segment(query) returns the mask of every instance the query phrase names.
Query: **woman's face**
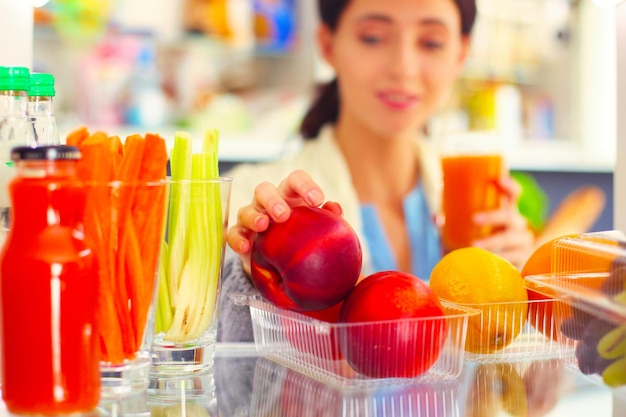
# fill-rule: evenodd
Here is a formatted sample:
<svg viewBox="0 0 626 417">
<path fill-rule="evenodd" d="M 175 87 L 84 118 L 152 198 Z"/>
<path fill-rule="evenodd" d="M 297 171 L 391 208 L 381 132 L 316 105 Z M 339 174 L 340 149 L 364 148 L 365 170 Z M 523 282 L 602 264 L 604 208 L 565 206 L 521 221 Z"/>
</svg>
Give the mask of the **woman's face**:
<svg viewBox="0 0 626 417">
<path fill-rule="evenodd" d="M 443 105 L 449 94 L 455 79 L 462 68 L 468 45 L 466 39 L 462 37 L 460 15 L 454 0 L 351 0 L 341 16 L 337 29 L 334 33 L 322 26 L 319 35 L 320 47 L 325 58 L 334 68 L 338 78 L 341 98 L 340 123 L 349 121 L 361 124 L 372 130 L 378 135 L 389 136 L 415 132 L 424 126 L 430 116 Z"/>
</svg>

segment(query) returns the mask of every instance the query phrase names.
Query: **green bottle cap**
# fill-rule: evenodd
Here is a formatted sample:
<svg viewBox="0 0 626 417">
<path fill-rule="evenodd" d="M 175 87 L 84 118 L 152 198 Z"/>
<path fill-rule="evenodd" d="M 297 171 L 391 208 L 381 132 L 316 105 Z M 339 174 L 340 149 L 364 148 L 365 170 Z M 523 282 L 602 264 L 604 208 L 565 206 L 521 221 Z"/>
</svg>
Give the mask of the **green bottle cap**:
<svg viewBox="0 0 626 417">
<path fill-rule="evenodd" d="M 30 72 L 28 68 L 24 67 L 0 67 L 0 91 L 5 91 L 9 90 L 16 91 L 28 91 L 30 82 Z"/>
<path fill-rule="evenodd" d="M 31 73 L 30 76 L 30 81 L 29 96 L 55 96 L 55 80 L 53 75 L 48 73 Z"/>
</svg>

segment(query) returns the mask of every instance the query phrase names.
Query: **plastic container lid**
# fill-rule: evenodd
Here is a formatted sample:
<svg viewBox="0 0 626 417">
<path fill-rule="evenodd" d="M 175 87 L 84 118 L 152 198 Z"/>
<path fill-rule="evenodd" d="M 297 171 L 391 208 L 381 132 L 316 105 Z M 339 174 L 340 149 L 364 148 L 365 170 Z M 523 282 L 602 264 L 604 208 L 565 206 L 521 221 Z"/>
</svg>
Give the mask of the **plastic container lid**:
<svg viewBox="0 0 626 417">
<path fill-rule="evenodd" d="M 51 97 L 55 96 L 55 79 L 53 75 L 48 73 L 31 73 L 30 76 L 30 81 L 29 96 L 46 96 Z"/>
<path fill-rule="evenodd" d="M 18 91 L 28 91 L 30 83 L 30 70 L 25 67 L 0 67 L 0 91 L 5 91 L 9 90 Z"/>
<path fill-rule="evenodd" d="M 11 160 L 15 162 L 28 160 L 29 161 L 46 160 L 50 161 L 57 160 L 77 160 L 81 158 L 81 153 L 78 147 L 63 145 L 58 145 L 54 146 L 43 146 L 34 148 L 26 146 L 16 147 L 11 150 Z"/>
</svg>

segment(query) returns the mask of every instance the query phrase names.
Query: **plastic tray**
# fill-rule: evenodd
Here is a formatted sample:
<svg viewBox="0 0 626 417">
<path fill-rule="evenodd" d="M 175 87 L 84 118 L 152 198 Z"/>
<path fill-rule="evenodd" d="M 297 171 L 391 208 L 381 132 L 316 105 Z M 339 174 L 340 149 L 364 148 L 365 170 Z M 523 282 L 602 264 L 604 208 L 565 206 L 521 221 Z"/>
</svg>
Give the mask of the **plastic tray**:
<svg viewBox="0 0 626 417">
<path fill-rule="evenodd" d="M 430 417 L 462 417 L 458 403 L 462 386 L 455 380 L 430 383 L 419 383 L 403 385 L 375 387 L 356 390 L 346 390 L 328 385 L 267 358 L 259 358 L 256 363 L 251 403 L 252 417 L 272 416 L 291 417 L 313 416 L 320 417 L 361 417 L 366 416 L 389 417 L 393 416 Z"/>
<path fill-rule="evenodd" d="M 556 301 L 552 299 L 544 299 L 525 302 L 511 302 L 480 304 L 461 304 L 462 306 L 478 310 L 479 314 L 469 319 L 466 341 L 465 360 L 472 362 L 485 363 L 512 362 L 516 361 L 561 358 L 567 346 L 562 345 L 565 341 L 559 339 L 552 316 L 545 312 L 554 308 Z"/>
<path fill-rule="evenodd" d="M 479 313 L 470 308 L 444 303 L 445 316 L 433 318 L 405 319 L 376 322 L 348 324 L 323 322 L 298 313 L 277 308 L 258 296 L 236 296 L 235 301 L 249 306 L 250 310 L 256 348 L 261 355 L 327 384 L 343 388 L 359 388 L 383 385 L 391 385 L 421 381 L 444 381 L 456 378 L 462 370 L 464 357 L 464 347 L 468 318 Z M 433 343 L 427 344 L 415 334 L 424 334 Z M 366 369 L 365 373 L 359 373 L 351 363 L 361 370 Z M 439 331 L 444 322 L 447 330 L 443 332 Z M 437 358 L 434 362 L 426 359 L 430 357 Z M 439 352 L 438 356 L 432 356 L 435 351 Z"/>
<path fill-rule="evenodd" d="M 599 234 L 592 234 L 559 239 L 553 245 L 551 273 L 526 277 L 536 290 L 548 296 L 557 297 L 566 305 L 557 312 L 560 322 L 559 331 L 574 347 L 575 356 L 563 358 L 570 364 L 574 365 L 585 374 L 598 376 L 611 386 L 621 386 L 626 384 L 626 243 L 621 237 Z M 602 374 L 607 370 L 610 365 L 621 360 L 621 369 L 612 377 L 602 378 Z M 614 330 L 612 338 L 606 335 Z"/>
</svg>

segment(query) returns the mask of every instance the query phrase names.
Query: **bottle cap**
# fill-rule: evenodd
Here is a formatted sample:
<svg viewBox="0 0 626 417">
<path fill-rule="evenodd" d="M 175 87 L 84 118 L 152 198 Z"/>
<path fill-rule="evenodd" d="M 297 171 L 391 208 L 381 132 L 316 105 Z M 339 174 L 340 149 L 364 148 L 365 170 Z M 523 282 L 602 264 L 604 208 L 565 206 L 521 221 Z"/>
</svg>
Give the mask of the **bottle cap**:
<svg viewBox="0 0 626 417">
<path fill-rule="evenodd" d="M 55 145 L 53 146 L 43 146 L 32 148 L 34 147 L 24 146 L 16 147 L 11 150 L 11 160 L 15 162 L 22 161 L 30 161 L 45 160 L 49 161 L 58 160 L 77 160 L 81 158 L 81 153 L 78 147 L 63 145 Z"/>
<path fill-rule="evenodd" d="M 55 79 L 53 75 L 48 73 L 30 73 L 30 79 L 29 96 L 42 96 L 55 97 Z"/>
<path fill-rule="evenodd" d="M 28 68 L 24 67 L 0 67 L 0 91 L 5 91 L 9 90 L 16 91 L 28 91 L 30 82 L 30 72 Z"/>
</svg>

